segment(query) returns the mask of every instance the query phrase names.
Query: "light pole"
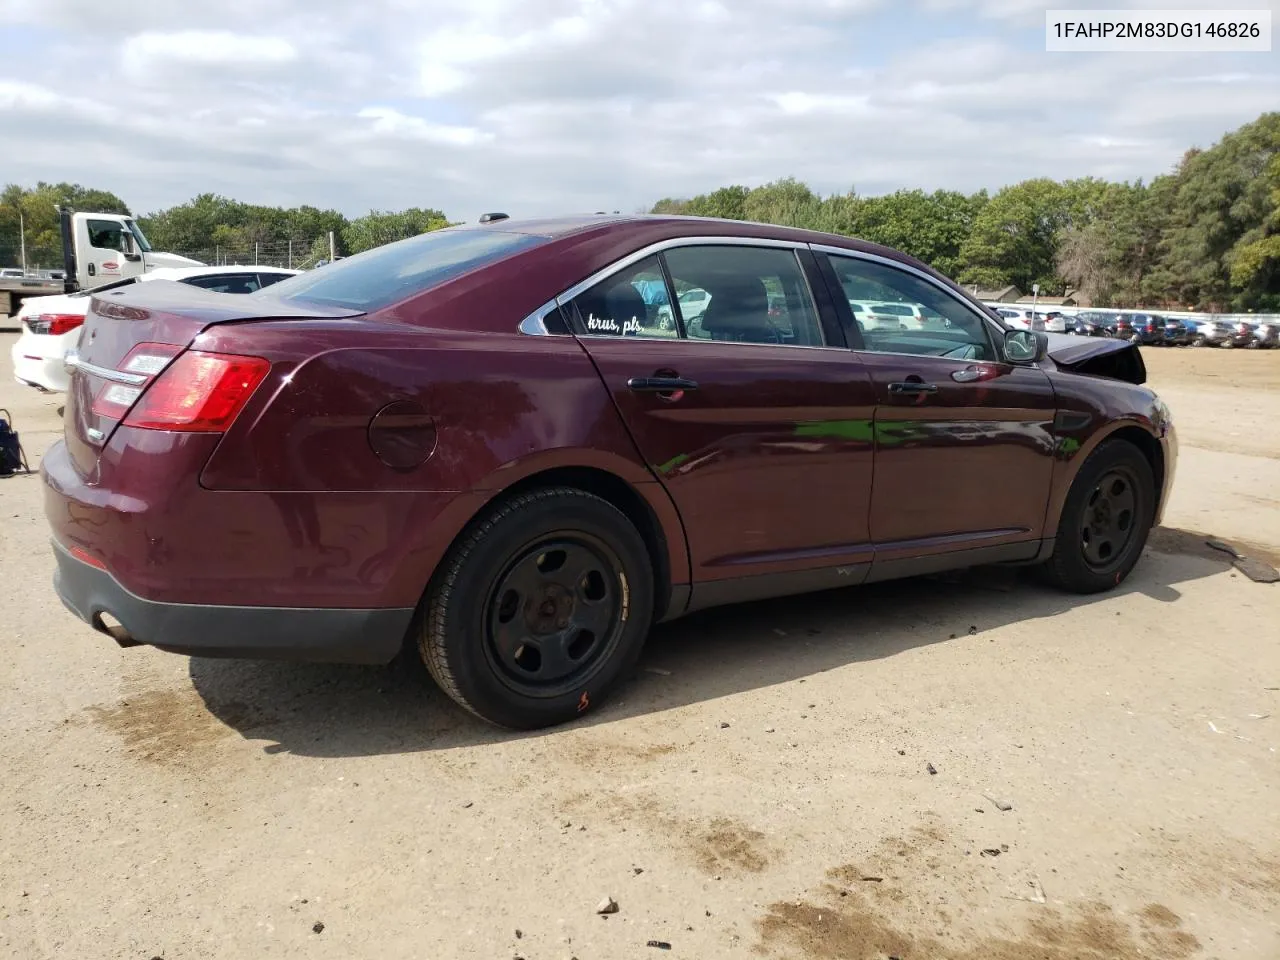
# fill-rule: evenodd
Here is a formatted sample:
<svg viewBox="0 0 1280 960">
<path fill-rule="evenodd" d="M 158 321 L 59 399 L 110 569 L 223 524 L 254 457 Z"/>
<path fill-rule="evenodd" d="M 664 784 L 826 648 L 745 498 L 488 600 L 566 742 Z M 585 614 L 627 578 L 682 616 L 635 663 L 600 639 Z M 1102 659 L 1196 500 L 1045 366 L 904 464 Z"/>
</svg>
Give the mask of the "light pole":
<svg viewBox="0 0 1280 960">
<path fill-rule="evenodd" d="M 1033 283 L 1033 306 L 1031 322 L 1031 329 L 1036 330 L 1037 312 L 1038 294 L 1041 286 L 1037 283 Z"/>
</svg>

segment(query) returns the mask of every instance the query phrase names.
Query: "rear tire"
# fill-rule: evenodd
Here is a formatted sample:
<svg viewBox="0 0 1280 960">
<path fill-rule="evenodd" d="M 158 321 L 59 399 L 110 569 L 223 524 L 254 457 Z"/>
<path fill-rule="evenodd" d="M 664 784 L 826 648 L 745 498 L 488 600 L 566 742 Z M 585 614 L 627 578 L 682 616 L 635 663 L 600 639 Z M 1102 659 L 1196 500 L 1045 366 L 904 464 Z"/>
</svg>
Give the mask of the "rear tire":
<svg viewBox="0 0 1280 960">
<path fill-rule="evenodd" d="M 629 519 L 609 502 L 579 489 L 560 487 L 531 491 L 496 505 L 467 531 L 447 555 L 430 584 L 418 646 L 428 670 L 445 693 L 475 715 L 498 726 L 531 730 L 570 720 L 601 704 L 618 681 L 635 668 L 650 626 L 654 604 L 653 570 L 644 540 Z"/>
<path fill-rule="evenodd" d="M 1083 464 L 1067 496 L 1058 527 L 1054 553 L 1041 570 L 1050 583 L 1069 592 L 1088 594 L 1110 590 L 1125 580 L 1140 557 L 1154 520 L 1156 497 L 1154 476 L 1150 464 L 1135 446 L 1123 440 L 1109 440 L 1097 448 Z"/>
</svg>

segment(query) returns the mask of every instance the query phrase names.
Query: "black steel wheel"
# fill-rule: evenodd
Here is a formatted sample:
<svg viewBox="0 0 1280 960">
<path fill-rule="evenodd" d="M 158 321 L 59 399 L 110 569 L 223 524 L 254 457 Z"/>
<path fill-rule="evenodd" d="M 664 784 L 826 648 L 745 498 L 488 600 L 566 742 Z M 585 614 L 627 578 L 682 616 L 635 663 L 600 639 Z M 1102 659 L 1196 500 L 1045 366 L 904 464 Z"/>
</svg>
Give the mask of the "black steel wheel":
<svg viewBox="0 0 1280 960">
<path fill-rule="evenodd" d="M 1131 471 L 1125 466 L 1119 466 L 1104 474 L 1093 486 L 1081 515 L 1078 533 L 1080 546 L 1086 563 L 1094 570 L 1107 570 L 1123 554 L 1136 533 L 1137 500 L 1136 481 Z"/>
<path fill-rule="evenodd" d="M 597 707 L 639 658 L 652 618 L 654 603 L 653 567 L 644 539 L 627 517 L 612 504 L 581 489 L 561 487 L 535 490 L 506 499 L 472 524 L 446 556 L 429 588 L 418 642 L 421 655 L 434 679 L 451 698 L 481 718 L 501 726 L 527 730 L 567 721 Z"/>
<path fill-rule="evenodd" d="M 1109 440 L 1100 445 L 1082 465 L 1066 498 L 1057 530 L 1054 553 L 1042 569 L 1049 581 L 1064 589 L 1079 593 L 1101 592 L 1118 586 L 1129 574 L 1140 557 L 1153 522 L 1158 493 L 1151 465 L 1139 449 L 1125 440 Z"/>
<path fill-rule="evenodd" d="M 553 697 L 586 685 L 615 647 L 624 629 L 623 610 L 627 584 L 617 556 L 603 541 L 584 535 L 568 531 L 526 545 L 497 579 L 486 602 L 484 646 L 492 668 L 518 694 L 533 697 Z"/>
</svg>

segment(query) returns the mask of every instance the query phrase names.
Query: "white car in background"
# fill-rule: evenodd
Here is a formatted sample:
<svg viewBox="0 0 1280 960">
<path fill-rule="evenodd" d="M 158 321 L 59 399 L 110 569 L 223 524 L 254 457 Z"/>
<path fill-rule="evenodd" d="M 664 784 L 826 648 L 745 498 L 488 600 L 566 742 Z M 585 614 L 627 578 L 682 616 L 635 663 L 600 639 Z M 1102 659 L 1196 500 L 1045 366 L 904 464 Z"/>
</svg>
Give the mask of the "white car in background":
<svg viewBox="0 0 1280 960">
<path fill-rule="evenodd" d="M 64 365 L 65 356 L 78 342 L 91 297 L 105 288 L 100 287 L 90 291 L 30 298 L 25 301 L 15 319 L 21 323 L 21 333 L 11 350 L 15 378 L 18 382 L 46 392 L 66 392 L 69 377 Z M 155 280 L 172 280 L 222 293 L 247 294 L 296 274 L 301 271 L 261 266 L 200 266 L 155 269 L 129 282 L 145 282 Z"/>
<path fill-rule="evenodd" d="M 849 300 L 849 306 L 860 329 L 886 329 L 899 330 L 906 329 L 901 317 L 887 313 L 874 313 L 872 307 L 867 302 Z"/>
<path fill-rule="evenodd" d="M 707 290 L 700 288 L 692 288 L 679 295 L 680 313 L 686 323 L 702 316 L 710 302 L 711 297 Z"/>
<path fill-rule="evenodd" d="M 1049 311 L 1043 315 L 1043 330 L 1047 333 L 1067 333 L 1067 317 L 1059 311 Z"/>
</svg>

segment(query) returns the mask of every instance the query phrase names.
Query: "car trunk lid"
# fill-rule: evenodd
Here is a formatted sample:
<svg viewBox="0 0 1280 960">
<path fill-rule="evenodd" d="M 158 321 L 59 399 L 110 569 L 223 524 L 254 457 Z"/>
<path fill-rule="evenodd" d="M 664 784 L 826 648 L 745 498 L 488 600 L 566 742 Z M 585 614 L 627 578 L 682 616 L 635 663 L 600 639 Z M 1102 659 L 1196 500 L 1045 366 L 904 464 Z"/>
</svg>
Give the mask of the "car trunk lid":
<svg viewBox="0 0 1280 960">
<path fill-rule="evenodd" d="M 76 351 L 67 358 L 71 372 L 64 418 L 66 447 L 81 474 L 92 482 L 101 451 L 127 411 L 127 400 L 135 399 L 176 356 L 188 347 L 203 330 L 219 323 L 290 319 L 341 319 L 360 315 L 359 311 L 252 296 L 217 293 L 178 282 L 157 280 L 108 291 L 91 299 Z"/>
</svg>

